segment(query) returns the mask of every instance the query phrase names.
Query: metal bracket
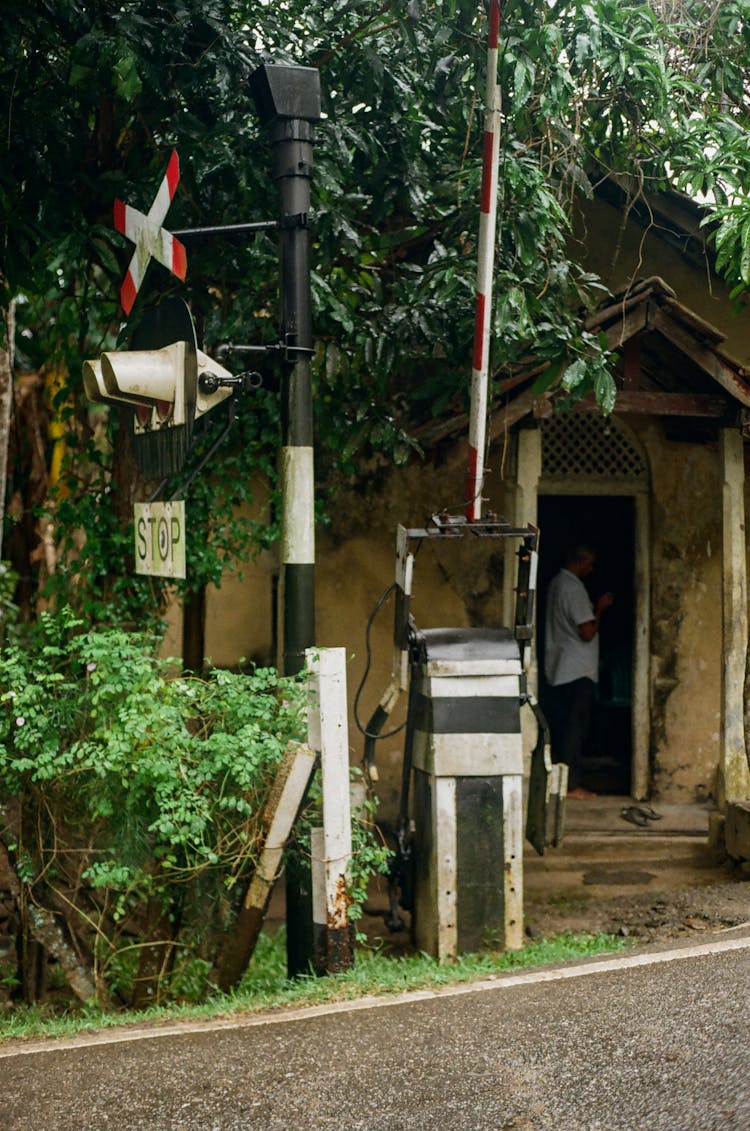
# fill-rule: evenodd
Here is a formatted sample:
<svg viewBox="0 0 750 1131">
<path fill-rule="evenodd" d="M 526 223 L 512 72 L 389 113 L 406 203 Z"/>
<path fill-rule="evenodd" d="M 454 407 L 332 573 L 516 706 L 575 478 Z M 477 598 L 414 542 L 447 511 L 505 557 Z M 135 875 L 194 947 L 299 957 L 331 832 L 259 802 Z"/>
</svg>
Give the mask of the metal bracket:
<svg viewBox="0 0 750 1131">
<path fill-rule="evenodd" d="M 273 353 L 283 352 L 287 361 L 294 361 L 300 358 L 311 358 L 314 354 L 314 349 L 283 342 L 278 342 L 267 345 L 250 345 L 230 343 L 224 343 L 215 350 L 216 359 L 221 362 L 229 353 L 244 354 L 260 357 Z"/>
<path fill-rule="evenodd" d="M 245 371 L 239 374 L 221 377 L 213 373 L 202 373 L 199 378 L 199 387 L 203 393 L 214 393 L 219 387 L 232 388 L 237 393 L 247 393 L 252 392 L 260 388 L 263 382 L 262 375 L 254 371 Z"/>
<path fill-rule="evenodd" d="M 310 217 L 308 211 L 294 214 L 286 214 L 282 216 L 278 223 L 278 227 L 282 230 L 299 229 L 307 229 L 310 225 Z"/>
<path fill-rule="evenodd" d="M 311 358 L 314 354 L 314 350 L 304 347 L 289 345 L 285 347 L 285 360 L 288 362 L 293 362 L 297 360 Z"/>
<path fill-rule="evenodd" d="M 481 538 L 500 538 L 513 537 L 530 539 L 530 549 L 536 549 L 537 529 L 531 525 L 524 527 L 513 527 L 503 517 L 489 511 L 486 517 L 476 522 L 471 522 L 463 515 L 452 514 L 445 511 L 431 516 L 428 524 L 422 528 L 408 528 L 407 539 L 417 541 L 427 539 L 455 539 L 462 538 L 468 533 Z"/>
</svg>

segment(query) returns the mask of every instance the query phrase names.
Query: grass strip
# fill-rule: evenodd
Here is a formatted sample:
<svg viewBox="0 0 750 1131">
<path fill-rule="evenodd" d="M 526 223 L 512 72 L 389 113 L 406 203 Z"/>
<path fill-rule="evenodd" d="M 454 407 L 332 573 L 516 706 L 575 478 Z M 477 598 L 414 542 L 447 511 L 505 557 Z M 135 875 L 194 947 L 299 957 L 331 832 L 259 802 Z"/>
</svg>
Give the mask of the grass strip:
<svg viewBox="0 0 750 1131">
<path fill-rule="evenodd" d="M 63 1014 L 51 1017 L 49 1005 L 15 1006 L 0 1019 L 0 1041 L 60 1038 L 105 1029 L 153 1024 L 155 1028 L 179 1021 L 204 1020 L 278 1009 L 352 1000 L 362 997 L 396 995 L 409 990 L 436 988 L 480 980 L 517 969 L 547 965 L 625 949 L 626 940 L 607 934 L 564 933 L 547 939 L 532 941 L 520 951 L 488 952 L 461 955 L 452 963 L 440 963 L 424 954 L 395 957 L 362 947 L 357 950 L 356 962 L 350 971 L 326 977 L 307 975 L 291 980 L 287 978 L 284 927 L 271 936 L 262 933 L 252 962 L 238 989 L 229 995 L 216 995 L 202 1002 L 174 1002 L 139 1011 L 106 1012 L 97 1007 L 70 1006 Z"/>
</svg>

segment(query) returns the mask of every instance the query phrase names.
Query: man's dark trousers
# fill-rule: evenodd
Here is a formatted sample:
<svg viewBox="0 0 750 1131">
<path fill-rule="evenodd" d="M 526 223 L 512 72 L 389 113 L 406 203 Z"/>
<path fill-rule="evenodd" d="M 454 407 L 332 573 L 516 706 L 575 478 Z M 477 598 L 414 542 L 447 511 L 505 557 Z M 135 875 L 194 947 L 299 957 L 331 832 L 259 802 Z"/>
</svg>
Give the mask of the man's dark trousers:
<svg viewBox="0 0 750 1131">
<path fill-rule="evenodd" d="M 552 757 L 554 762 L 566 763 L 569 767 L 568 789 L 573 790 L 581 787 L 583 749 L 589 732 L 595 689 L 595 682 L 585 677 L 570 682 L 549 687 L 549 698 L 552 709 L 550 721 L 552 742 Z"/>
</svg>

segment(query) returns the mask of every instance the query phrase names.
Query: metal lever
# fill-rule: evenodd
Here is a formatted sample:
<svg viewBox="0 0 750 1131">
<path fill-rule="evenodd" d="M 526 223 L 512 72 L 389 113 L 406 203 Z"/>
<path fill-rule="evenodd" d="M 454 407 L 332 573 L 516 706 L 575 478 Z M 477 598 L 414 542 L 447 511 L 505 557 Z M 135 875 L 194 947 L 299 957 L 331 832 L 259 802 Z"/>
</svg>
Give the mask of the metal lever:
<svg viewBox="0 0 750 1131">
<path fill-rule="evenodd" d="M 236 392 L 246 393 L 255 391 L 262 386 L 262 377 L 260 373 L 253 371 L 246 371 L 239 374 L 222 376 L 210 372 L 201 374 L 199 378 L 199 384 L 202 392 L 207 394 L 215 392 L 221 387 L 233 388 Z"/>
</svg>

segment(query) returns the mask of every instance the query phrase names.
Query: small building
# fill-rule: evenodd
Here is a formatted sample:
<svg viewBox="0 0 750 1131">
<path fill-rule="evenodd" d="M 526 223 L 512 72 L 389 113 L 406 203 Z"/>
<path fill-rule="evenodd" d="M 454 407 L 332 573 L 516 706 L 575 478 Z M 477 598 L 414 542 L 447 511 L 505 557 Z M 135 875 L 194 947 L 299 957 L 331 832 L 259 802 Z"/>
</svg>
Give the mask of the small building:
<svg viewBox="0 0 750 1131">
<path fill-rule="evenodd" d="M 747 638 L 747 604 L 743 422 L 750 403 L 750 386 L 742 366 L 722 352 L 723 334 L 678 300 L 674 290 L 657 276 L 635 285 L 598 311 L 589 324 L 604 330 L 617 353 L 617 403 L 612 417 L 603 417 L 592 401 L 558 414 L 550 400 L 521 389 L 498 414 L 492 427 L 515 429 L 515 471 L 506 509 L 512 522 L 534 522 L 542 530 L 538 651 L 542 653 L 544 591 L 571 540 L 591 541 L 597 549 L 599 590 L 615 592 L 615 603 L 602 625 L 600 683 L 586 783 L 600 792 L 683 801 L 746 797 L 749 781 L 743 729 L 743 694 Z"/>
<path fill-rule="evenodd" d="M 601 637 L 602 663 L 600 690 L 587 766 L 588 785 L 598 791 L 675 802 L 750 800 L 750 776 L 744 738 L 744 694 L 747 642 L 747 540 L 745 526 L 745 435 L 750 425 L 750 326 L 747 310 L 735 315 L 724 285 L 714 274 L 698 208 L 682 194 L 631 198 L 623 181 L 604 180 L 576 224 L 576 237 L 585 248 L 585 266 L 602 277 L 612 296 L 589 318 L 588 326 L 603 331 L 616 354 L 617 402 L 609 418 L 588 400 L 569 412 L 558 412 L 553 396 L 534 396 L 531 379 L 507 392 L 493 407 L 486 492 L 489 507 L 519 526 L 530 522 L 541 528 L 540 593 L 536 655 L 543 649 L 544 590 L 572 537 L 592 542 L 598 550 L 596 583 L 616 594 Z M 441 422 L 442 441 L 422 463 L 381 475 L 372 489 L 339 498 L 330 526 L 319 532 L 316 566 L 319 644 L 348 648 L 350 700 L 367 667 L 369 675 L 358 701 L 359 722 L 366 720 L 387 683 L 391 654 L 389 615 L 384 611 L 371 625 L 367 656 L 364 633 L 377 598 L 393 579 L 396 525 L 421 526 L 428 515 L 461 501 L 465 444 L 461 420 Z M 421 627 L 510 624 L 515 569 L 497 543 L 426 550 L 418 563 L 413 610 Z M 206 653 L 217 663 L 235 664 L 240 656 L 274 660 L 272 593 L 275 565 L 271 554 L 247 570 L 243 585 L 233 579 L 207 596 Z M 394 812 L 400 772 L 400 740 L 395 736 L 381 743 L 382 813 Z"/>
</svg>

